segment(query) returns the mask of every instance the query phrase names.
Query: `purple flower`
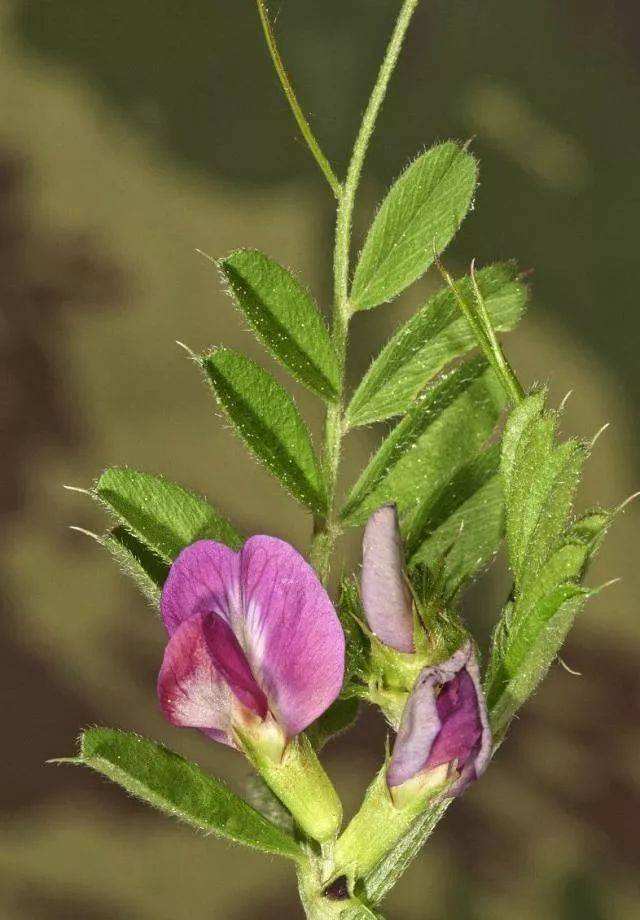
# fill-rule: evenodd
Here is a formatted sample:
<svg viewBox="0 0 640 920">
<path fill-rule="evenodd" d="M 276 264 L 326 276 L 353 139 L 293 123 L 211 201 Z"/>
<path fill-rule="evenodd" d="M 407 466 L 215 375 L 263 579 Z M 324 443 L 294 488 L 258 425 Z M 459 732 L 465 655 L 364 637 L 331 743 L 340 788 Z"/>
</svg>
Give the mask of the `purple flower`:
<svg viewBox="0 0 640 920">
<path fill-rule="evenodd" d="M 174 725 L 198 728 L 216 740 L 238 748 L 236 732 L 258 734 L 264 740 L 272 737 L 276 751 L 281 752 L 289 739 L 301 732 L 327 709 L 340 693 L 344 671 L 344 635 L 333 605 L 313 570 L 291 545 L 270 536 L 253 536 L 237 554 L 223 544 L 203 539 L 186 548 L 173 563 L 163 590 L 161 604 L 162 617 L 170 637 L 158 679 L 158 694 L 163 713 Z"/>
<path fill-rule="evenodd" d="M 382 507 L 372 514 L 366 525 L 363 541 L 363 559 L 361 583 L 361 592 L 365 615 L 370 629 L 383 644 L 400 652 L 414 653 L 414 623 L 413 600 L 405 572 L 401 538 L 396 506 L 390 504 Z"/>
<path fill-rule="evenodd" d="M 491 754 L 492 738 L 473 643 L 469 641 L 443 663 L 424 668 L 416 683 L 405 708 L 387 772 L 387 780 L 393 796 L 398 797 L 398 788 L 407 783 L 432 788 L 451 783 L 444 793 L 448 798 L 458 795 L 484 772 Z"/>
</svg>

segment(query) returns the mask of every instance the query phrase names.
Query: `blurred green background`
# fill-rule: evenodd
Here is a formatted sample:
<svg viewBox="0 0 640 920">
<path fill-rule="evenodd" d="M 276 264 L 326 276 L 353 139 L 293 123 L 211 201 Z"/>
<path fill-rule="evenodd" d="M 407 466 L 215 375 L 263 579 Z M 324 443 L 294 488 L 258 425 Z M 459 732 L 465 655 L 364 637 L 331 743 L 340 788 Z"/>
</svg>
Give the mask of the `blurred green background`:
<svg viewBox="0 0 640 920">
<path fill-rule="evenodd" d="M 0 916 L 9 920 L 242 920 L 300 916 L 289 867 L 199 836 L 147 810 L 86 771 L 43 766 L 46 758 L 72 752 L 77 729 L 92 722 L 124 727 L 161 739 L 243 790 L 249 771 L 236 754 L 162 722 L 153 687 L 165 640 L 160 623 L 99 547 L 66 525 L 99 530 L 104 522 L 86 497 L 62 490 L 63 483 L 86 487 L 106 465 L 124 463 L 166 475 L 204 493 L 245 532 L 273 532 L 306 549 L 310 524 L 264 472 L 256 468 L 214 412 L 213 403 L 176 339 L 198 349 L 223 340 L 269 364 L 222 293 L 213 268 L 194 249 L 220 256 L 237 246 L 258 246 L 305 277 L 323 304 L 330 292 L 331 196 L 297 135 L 270 68 L 252 0 L 111 0 L 17 0 L 1 4 L 0 97 L 0 312 L 3 377 L 0 412 L 5 433 L 0 482 L 3 740 L 0 841 Z M 360 234 L 385 187 L 417 151 L 441 137 L 470 138 L 482 164 L 477 203 L 447 257 L 451 268 L 512 256 L 534 271 L 534 301 L 522 328 L 508 339 L 509 352 L 524 382 L 548 381 L 557 402 L 571 389 L 564 430 L 588 436 L 609 421 L 590 462 L 579 502 L 616 504 L 640 486 L 638 331 L 640 176 L 640 11 L 632 0 L 425 0 L 417 14 L 368 162 L 359 215 Z M 593 584 L 619 576 L 623 580 L 594 600 L 579 621 L 563 656 L 579 678 L 558 666 L 515 725 L 487 777 L 455 806 L 388 902 L 387 914 L 399 920 L 628 919 L 640 917 L 640 661 L 638 511 L 633 505 L 617 523 L 592 573 Z M 399 3 L 395 0 L 272 0 L 280 41 L 304 105 L 340 172 Z M 327 748 L 326 761 L 351 811 L 380 761 L 386 731 L 379 718 L 367 712 L 354 732 Z M 393 305 L 356 318 L 350 371 L 355 381 L 399 318 L 408 316 L 436 280 L 431 276 Z M 504 595 L 500 561 L 466 599 L 467 620 L 484 637 Z M 381 437 L 373 428 L 355 436 L 346 453 L 345 484 Z M 299 404 L 318 431 L 319 408 L 297 388 Z M 353 564 L 358 556 L 357 535 L 343 549 Z"/>
</svg>

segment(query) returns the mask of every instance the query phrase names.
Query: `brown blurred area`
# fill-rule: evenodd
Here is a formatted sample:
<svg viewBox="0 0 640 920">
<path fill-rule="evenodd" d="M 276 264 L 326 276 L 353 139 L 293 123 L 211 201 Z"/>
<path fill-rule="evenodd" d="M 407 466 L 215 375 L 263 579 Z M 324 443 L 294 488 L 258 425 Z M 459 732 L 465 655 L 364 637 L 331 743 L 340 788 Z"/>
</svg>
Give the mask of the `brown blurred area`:
<svg viewBox="0 0 640 920">
<path fill-rule="evenodd" d="M 219 418 L 196 370 L 175 343 L 177 338 L 197 350 L 222 340 L 272 365 L 246 331 L 198 248 L 218 257 L 239 246 L 257 246 L 301 274 L 324 304 L 330 292 L 331 197 L 295 132 L 263 48 L 253 3 L 218 0 L 112 2 L 15 0 L 0 7 L 0 310 L 2 381 L 0 656 L 3 732 L 0 796 L 0 916 L 9 920 L 246 920 L 300 915 L 289 866 L 200 837 L 139 805 L 89 772 L 43 765 L 47 758 L 72 752 L 77 731 L 91 722 L 119 726 L 162 740 L 243 791 L 249 772 L 237 755 L 163 723 L 153 689 L 164 641 L 159 620 L 96 544 L 67 528 L 72 523 L 99 532 L 105 522 L 85 496 L 63 490 L 63 484 L 86 487 L 106 465 L 125 464 L 166 475 L 207 495 L 243 532 L 273 532 L 306 549 L 310 524 L 263 471 L 256 468 Z M 638 332 L 640 180 L 640 15 L 632 0 L 524 0 L 431 0 L 421 5 L 371 151 L 358 221 L 363 230 L 383 189 L 416 151 L 440 137 L 473 138 L 483 178 L 475 206 L 447 257 L 452 268 L 511 256 L 534 270 L 534 300 L 522 328 L 508 339 L 509 352 L 524 381 L 547 380 L 557 402 L 571 389 L 564 430 L 587 436 L 609 421 L 589 464 L 579 504 L 617 504 L 640 487 Z M 640 915 L 640 663 L 638 509 L 632 505 L 616 524 L 590 577 L 593 584 L 622 579 L 595 598 L 577 624 L 563 657 L 577 677 L 558 665 L 516 724 L 486 778 L 451 809 L 429 846 L 388 900 L 387 915 L 402 920 L 538 920 L 632 920 Z M 306 108 L 340 172 L 398 4 L 395 0 L 272 0 L 283 50 Z M 327 766 L 352 811 L 383 755 L 385 730 L 377 715 L 364 712 L 356 729 L 326 749 Z M 351 372 L 355 381 L 400 318 L 408 316 L 436 279 L 427 278 L 396 303 L 356 319 L 353 330 Z M 464 608 L 473 630 L 484 641 L 503 599 L 505 578 L 500 561 L 471 591 Z M 343 482 L 351 480 L 382 434 L 372 428 L 348 445 Z M 298 403 L 317 433 L 322 418 L 312 398 L 293 386 Z M 356 565 L 358 534 L 345 541 L 345 558 Z"/>
</svg>

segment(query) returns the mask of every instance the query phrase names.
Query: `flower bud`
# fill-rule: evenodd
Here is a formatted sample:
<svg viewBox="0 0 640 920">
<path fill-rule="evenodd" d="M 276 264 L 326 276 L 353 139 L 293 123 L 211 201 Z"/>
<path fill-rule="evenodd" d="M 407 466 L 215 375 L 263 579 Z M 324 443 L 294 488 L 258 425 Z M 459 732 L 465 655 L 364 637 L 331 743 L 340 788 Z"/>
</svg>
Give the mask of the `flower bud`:
<svg viewBox="0 0 640 920">
<path fill-rule="evenodd" d="M 442 659 L 458 646 L 466 634 L 453 617 L 446 618 L 433 598 L 427 606 L 414 590 L 406 573 L 397 509 L 391 504 L 382 507 L 372 514 L 366 526 L 363 542 L 363 558 L 361 592 L 365 616 L 370 633 L 372 682 L 368 694 L 370 701 L 380 706 L 393 727 L 397 729 L 409 694 L 424 667 Z"/>
<path fill-rule="evenodd" d="M 444 797 L 457 796 L 483 772 L 490 758 L 492 739 L 473 643 L 469 641 L 440 665 L 426 667 L 418 679 L 405 708 L 387 772 L 387 779 L 393 801 L 401 807 L 412 800 L 441 791 Z"/>
<path fill-rule="evenodd" d="M 428 809 L 442 807 L 445 800 L 458 795 L 485 770 L 490 756 L 492 742 L 473 644 L 469 641 L 443 664 L 424 668 L 407 703 L 389 764 L 385 764 L 368 789 L 362 806 L 338 840 L 335 849 L 335 878 L 345 875 L 348 879 L 363 878 L 406 835 L 418 817 Z"/>
</svg>

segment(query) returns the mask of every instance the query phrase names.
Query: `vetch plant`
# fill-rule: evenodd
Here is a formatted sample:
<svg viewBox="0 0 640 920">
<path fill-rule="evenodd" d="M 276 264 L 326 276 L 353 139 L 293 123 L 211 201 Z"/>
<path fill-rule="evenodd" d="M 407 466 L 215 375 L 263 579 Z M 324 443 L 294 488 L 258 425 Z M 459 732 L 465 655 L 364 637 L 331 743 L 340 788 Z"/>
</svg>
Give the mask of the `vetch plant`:
<svg viewBox="0 0 640 920">
<path fill-rule="evenodd" d="M 278 801 L 265 815 L 220 782 L 165 747 L 125 731 L 94 727 L 82 733 L 78 756 L 67 761 L 92 767 L 147 803 L 204 831 L 293 861 L 307 917 L 352 920 L 380 917 L 379 904 L 427 840 L 451 802 L 482 776 L 514 717 L 552 665 L 576 616 L 594 590 L 584 586 L 585 573 L 617 511 L 598 508 L 576 517 L 572 503 L 591 444 L 557 438 L 560 411 L 551 409 L 544 389 L 523 390 L 496 336 L 514 327 L 523 313 L 529 291 L 514 262 L 496 263 L 454 281 L 440 259 L 473 204 L 479 168 L 467 144 L 441 142 L 416 158 L 385 195 L 357 259 L 352 252 L 353 213 L 366 153 L 417 0 L 404 0 L 355 142 L 346 178 L 339 181 L 304 115 L 282 62 L 264 0 L 256 3 L 273 63 L 302 134 L 337 200 L 333 308 L 330 329 L 305 285 L 268 255 L 241 248 L 216 264 L 246 323 L 276 361 L 323 402 L 327 415 L 320 454 L 291 396 L 267 370 L 223 345 L 196 358 L 218 404 L 250 451 L 309 513 L 312 533 L 307 560 L 285 541 L 261 534 L 244 538 L 205 499 L 157 475 L 120 467 L 104 471 L 90 493 L 116 521 L 100 541 L 160 612 L 169 639 L 157 682 L 160 707 L 172 725 L 194 729 L 244 755 Z M 318 757 L 324 742 L 353 725 L 361 700 L 382 710 L 394 736 L 359 810 L 343 830 L 341 802 Z M 345 387 L 349 323 L 354 313 L 390 302 L 434 265 L 444 284 L 390 339 L 350 396 Z M 514 586 L 496 622 L 487 662 L 482 669 L 476 645 L 460 613 L 464 589 L 489 565 L 504 540 Z M 395 423 L 342 501 L 338 483 L 343 440 L 358 427 L 394 419 Z M 334 600 L 327 593 L 339 538 L 347 528 L 365 525 L 361 572 L 343 576 Z"/>
</svg>

